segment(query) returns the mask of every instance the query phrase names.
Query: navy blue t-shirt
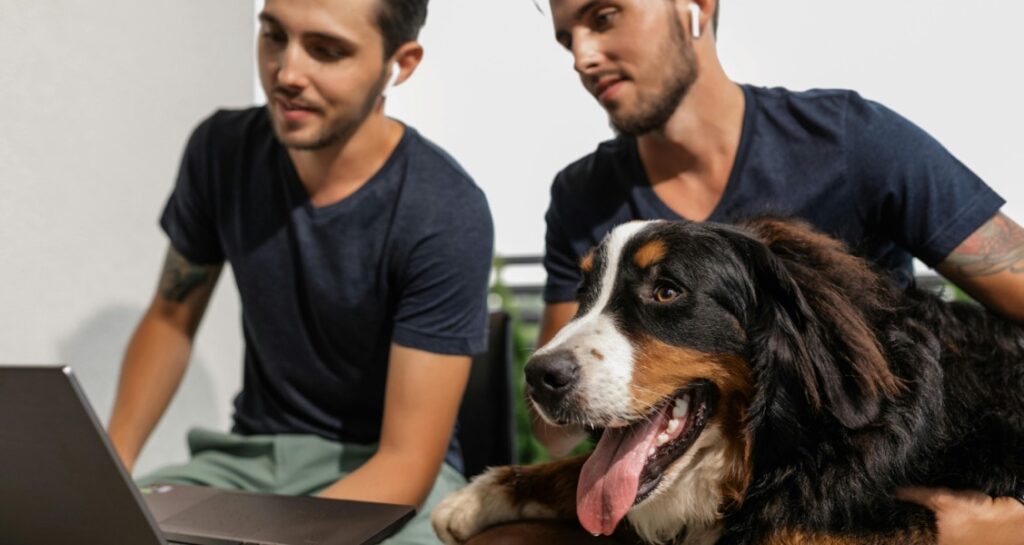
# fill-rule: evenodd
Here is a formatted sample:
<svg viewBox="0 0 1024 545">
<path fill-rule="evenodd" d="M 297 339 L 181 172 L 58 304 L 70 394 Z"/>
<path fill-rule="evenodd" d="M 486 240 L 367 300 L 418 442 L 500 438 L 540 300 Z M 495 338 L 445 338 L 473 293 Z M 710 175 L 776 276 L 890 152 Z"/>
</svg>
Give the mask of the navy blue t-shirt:
<svg viewBox="0 0 1024 545">
<path fill-rule="evenodd" d="M 378 172 L 352 195 L 324 207 L 313 206 L 284 147 L 276 139 L 265 107 L 215 113 L 196 129 L 187 146 L 174 190 L 160 221 L 174 248 L 190 261 L 199 264 L 230 263 L 241 298 L 245 356 L 243 388 L 235 399 L 234 432 L 245 434 L 314 434 L 334 441 L 377 442 L 381 424 L 390 343 L 441 354 L 468 355 L 483 351 L 486 344 L 486 295 L 493 248 L 493 224 L 484 194 L 451 157 L 407 126 L 396 149 Z M 454 439 L 446 461 L 461 470 L 461 457 Z"/>
<path fill-rule="evenodd" d="M 845 242 L 853 252 L 874 262 L 880 270 L 888 271 L 896 284 L 906 288 L 913 280 L 912 255 L 933 266 L 940 262 L 963 240 L 996 214 L 1005 201 L 923 130 L 885 107 L 845 90 L 818 90 L 803 92 L 742 86 L 746 104 L 740 143 L 726 189 L 708 221 L 733 222 L 766 213 L 803 218 L 822 231 Z M 635 138 L 622 136 L 601 144 L 596 151 L 560 171 L 553 184 L 547 219 L 545 266 L 548 276 L 544 294 L 546 302 L 574 301 L 579 278 L 578 260 L 616 225 L 633 220 L 661 219 L 682 220 L 653 191 L 640 159 Z"/>
</svg>

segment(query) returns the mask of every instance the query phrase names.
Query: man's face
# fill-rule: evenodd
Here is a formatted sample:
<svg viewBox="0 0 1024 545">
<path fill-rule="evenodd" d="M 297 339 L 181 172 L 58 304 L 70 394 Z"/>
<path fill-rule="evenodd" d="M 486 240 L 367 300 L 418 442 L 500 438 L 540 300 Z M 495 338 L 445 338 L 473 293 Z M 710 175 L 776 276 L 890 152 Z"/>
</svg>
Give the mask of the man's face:
<svg viewBox="0 0 1024 545">
<path fill-rule="evenodd" d="M 276 134 L 284 146 L 300 149 L 320 149 L 350 135 L 375 108 L 386 78 L 384 66 L 382 37 L 375 20 L 377 0 L 267 0 L 260 16 L 261 26 L 258 42 L 258 55 L 261 83 L 268 99 L 268 107 Z"/>
<path fill-rule="evenodd" d="M 550 0 L 556 38 L 574 56 L 574 66 L 584 86 L 606 110 L 614 127 L 621 133 L 639 135 L 662 128 L 676 109 L 697 75 L 692 44 L 677 15 L 674 2 L 669 0 Z"/>
</svg>

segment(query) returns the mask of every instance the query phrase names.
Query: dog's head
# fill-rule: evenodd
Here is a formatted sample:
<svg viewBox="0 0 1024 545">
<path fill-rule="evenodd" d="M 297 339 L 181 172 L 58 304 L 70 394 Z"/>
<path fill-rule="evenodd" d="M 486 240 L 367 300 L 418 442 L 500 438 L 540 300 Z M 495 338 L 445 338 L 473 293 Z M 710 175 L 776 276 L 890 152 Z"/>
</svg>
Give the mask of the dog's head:
<svg viewBox="0 0 1024 545">
<path fill-rule="evenodd" d="M 840 244 L 799 224 L 774 219 L 737 226 L 706 223 L 634 222 L 618 227 L 583 260 L 578 313 L 570 323 L 532 357 L 526 368 L 529 395 L 542 416 L 552 422 L 606 429 L 581 474 L 576 507 L 582 523 L 591 532 L 609 534 L 628 512 L 631 518 L 646 504 L 676 502 L 669 510 L 691 510 L 696 517 L 713 518 L 731 503 L 741 503 L 752 472 L 795 447 L 807 425 L 863 427 L 876 418 L 884 398 L 899 389 L 870 326 L 873 312 L 884 307 L 885 284 L 860 260 L 849 255 Z M 759 451 L 774 453 L 753 461 L 749 453 L 756 442 Z"/>
</svg>

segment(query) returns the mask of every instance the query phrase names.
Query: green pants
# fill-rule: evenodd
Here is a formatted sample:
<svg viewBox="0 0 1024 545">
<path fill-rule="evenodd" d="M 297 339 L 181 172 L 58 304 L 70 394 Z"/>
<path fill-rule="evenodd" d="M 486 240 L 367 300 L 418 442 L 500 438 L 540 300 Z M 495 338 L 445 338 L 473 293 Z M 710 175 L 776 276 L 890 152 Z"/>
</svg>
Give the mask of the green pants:
<svg viewBox="0 0 1024 545">
<path fill-rule="evenodd" d="M 333 442 L 312 435 L 268 435 L 244 436 L 194 428 L 187 436 L 192 459 L 186 464 L 163 468 L 136 480 L 141 487 L 158 483 L 188 484 L 230 489 L 289 495 L 312 495 L 327 487 L 364 464 L 375 452 L 377 446 Z M 444 464 L 426 501 L 414 517 L 397 534 L 381 543 L 387 545 L 436 545 L 440 543 L 430 525 L 430 512 L 441 499 L 465 485 L 466 479 L 453 468 Z"/>
</svg>

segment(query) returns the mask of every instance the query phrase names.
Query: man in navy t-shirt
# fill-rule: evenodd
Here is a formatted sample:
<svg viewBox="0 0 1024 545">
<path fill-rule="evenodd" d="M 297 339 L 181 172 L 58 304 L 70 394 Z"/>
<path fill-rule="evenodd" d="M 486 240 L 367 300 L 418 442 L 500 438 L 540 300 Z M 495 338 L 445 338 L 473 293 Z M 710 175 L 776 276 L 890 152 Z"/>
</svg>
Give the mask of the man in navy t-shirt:
<svg viewBox="0 0 1024 545">
<path fill-rule="evenodd" d="M 1024 320 L 1024 230 L 998 211 L 1005 202 L 925 132 L 893 112 L 850 91 L 812 91 L 799 93 L 741 85 L 728 80 L 715 51 L 718 0 L 550 0 L 557 41 L 573 55 L 574 67 L 584 86 L 606 111 L 619 136 L 558 173 L 550 193 L 544 265 L 548 273 L 540 345 L 546 343 L 575 314 L 579 259 L 617 224 L 636 219 L 672 219 L 730 221 L 767 213 L 801 217 L 841 240 L 904 286 L 912 283 L 912 256 L 918 257 L 992 309 L 1016 319 Z M 1012 543 L 1024 521 L 1024 506 L 1011 499 L 916 490 L 902 494 L 937 510 L 942 543 L 959 543 L 957 536 L 985 535 L 988 543 Z M 534 431 L 553 454 L 562 455 L 580 441 L 582 431 L 551 427 L 536 417 Z"/>
<path fill-rule="evenodd" d="M 189 358 L 191 342 L 224 262 L 230 263 L 241 299 L 245 352 L 243 388 L 236 398 L 232 434 L 196 429 L 188 437 L 193 457 L 185 466 L 163 469 L 143 480 L 181 482 L 263 491 L 416 505 L 421 513 L 388 543 L 438 543 L 427 518 L 432 504 L 463 484 L 460 451 L 451 434 L 473 355 L 486 349 L 486 292 L 492 256 L 493 227 L 484 194 L 454 160 L 411 128 L 383 115 L 384 95 L 391 77 L 401 83 L 415 71 L 424 51 L 415 39 L 426 17 L 427 0 L 374 0 L 310 2 L 268 0 L 260 15 L 259 66 L 268 106 L 216 113 L 201 123 L 188 142 L 176 184 L 160 222 L 171 242 L 159 290 L 128 346 L 109 432 L 118 454 L 129 469 L 174 392 Z"/>
</svg>

